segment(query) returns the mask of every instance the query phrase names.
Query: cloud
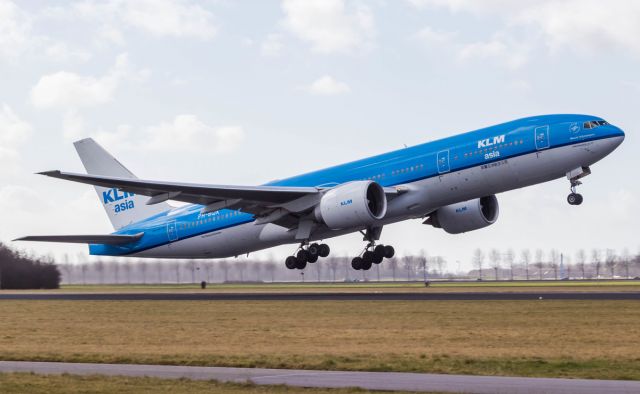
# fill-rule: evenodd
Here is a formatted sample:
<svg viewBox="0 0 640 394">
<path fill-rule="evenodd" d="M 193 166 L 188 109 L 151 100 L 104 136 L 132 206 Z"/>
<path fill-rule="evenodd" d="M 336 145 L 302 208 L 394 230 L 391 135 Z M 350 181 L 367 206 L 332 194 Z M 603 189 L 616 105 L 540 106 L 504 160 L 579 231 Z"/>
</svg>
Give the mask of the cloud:
<svg viewBox="0 0 640 394">
<path fill-rule="evenodd" d="M 324 54 L 339 53 L 344 53 L 359 49 L 365 49 L 371 46 L 371 41 L 375 32 L 373 14 L 368 7 L 360 3 L 351 3 L 347 7 L 344 0 L 283 0 L 282 7 L 285 14 L 283 25 L 292 33 L 302 40 L 311 43 L 313 51 Z"/>
<path fill-rule="evenodd" d="M 495 61 L 500 65 L 504 66 L 510 69 L 517 69 L 525 65 L 528 60 L 528 46 L 511 40 L 497 36 L 487 41 L 480 41 L 468 44 L 462 45 L 458 51 L 458 59 L 462 61 L 473 61 L 490 59 Z"/>
<path fill-rule="evenodd" d="M 335 80 L 334 78 L 328 75 L 325 75 L 311 83 L 306 89 L 311 93 L 317 95 L 336 95 L 350 92 L 350 87 L 346 83 Z"/>
<path fill-rule="evenodd" d="M 496 16 L 502 20 L 502 26 L 494 33 L 507 37 L 512 37 L 520 33 L 532 40 L 542 37 L 545 45 L 552 53 L 565 49 L 587 54 L 595 54 L 600 55 L 602 51 L 616 49 L 640 55 L 640 26 L 637 22 L 640 18 L 640 2 L 633 0 L 618 0 L 604 3 L 598 0 L 524 0 L 520 1 L 500 0 L 477 1 L 473 0 L 407 0 L 411 5 L 420 9 L 433 8 L 445 8 L 454 13 L 464 12 L 473 14 L 479 17 Z M 500 52 L 499 43 L 494 40 L 481 41 L 489 51 Z"/>
<path fill-rule="evenodd" d="M 77 49 L 72 49 L 66 44 L 62 42 L 55 42 L 46 47 L 45 53 L 49 58 L 58 62 L 77 62 L 79 63 L 88 61 L 91 57 L 91 53 L 89 52 Z"/>
<path fill-rule="evenodd" d="M 127 54 L 121 54 L 116 59 L 115 65 L 103 76 L 98 77 L 92 76 L 83 76 L 72 72 L 62 71 L 46 75 L 40 78 L 36 85 L 31 89 L 30 98 L 33 105 L 38 108 L 73 108 L 90 107 L 106 103 L 111 101 L 119 84 L 124 78 L 143 79 L 148 72 L 144 70 L 140 71 L 133 70 L 129 64 Z"/>
<path fill-rule="evenodd" d="M 0 146 L 7 147 L 14 147 L 25 143 L 29 138 L 32 132 L 32 126 L 24 120 L 20 119 L 10 107 L 9 105 L 3 103 L 0 113 Z"/>
<path fill-rule="evenodd" d="M 429 46 L 436 46 L 447 45 L 453 43 L 454 39 L 457 35 L 457 32 L 453 32 L 440 30 L 436 30 L 428 26 L 426 26 L 420 30 L 415 34 L 415 38 Z"/>
<path fill-rule="evenodd" d="M 11 174 L 18 171 L 18 162 L 20 158 L 17 148 L 28 141 L 33 131 L 32 125 L 18 117 L 8 104 L 3 104 L 0 113 L 0 174 Z"/>
<path fill-rule="evenodd" d="M 29 48 L 32 44 L 31 28 L 32 24 L 31 17 L 16 6 L 13 2 L 6 0 L 0 0 L 0 59 L 6 59 L 13 60 Z"/>
<path fill-rule="evenodd" d="M 176 116 L 173 120 L 144 128 L 139 132 L 129 125 L 120 125 L 115 132 L 99 132 L 93 136 L 106 145 L 116 144 L 124 148 L 151 151 L 176 151 L 195 152 L 205 150 L 212 150 L 218 153 L 228 153 L 236 150 L 245 140 L 245 133 L 243 127 L 231 125 L 216 127 L 208 125 L 192 114 L 182 114 Z"/>
<path fill-rule="evenodd" d="M 177 0 L 139 0 L 137 1 L 117 1 L 119 12 L 123 21 L 129 25 L 159 37 L 171 36 L 178 37 L 192 37 L 206 40 L 214 37 L 218 31 L 213 19 L 213 14 L 199 5 Z"/>
</svg>

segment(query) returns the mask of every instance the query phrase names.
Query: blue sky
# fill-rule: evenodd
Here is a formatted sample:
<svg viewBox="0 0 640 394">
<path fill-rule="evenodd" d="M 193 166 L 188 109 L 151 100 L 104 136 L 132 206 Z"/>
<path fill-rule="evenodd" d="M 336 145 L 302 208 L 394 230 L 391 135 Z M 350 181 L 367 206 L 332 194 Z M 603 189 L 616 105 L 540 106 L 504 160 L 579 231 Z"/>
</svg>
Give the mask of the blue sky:
<svg viewBox="0 0 640 394">
<path fill-rule="evenodd" d="M 127 1 L 15 2 L 0 0 L 0 209 L 2 242 L 26 234 L 105 233 L 112 230 L 91 188 L 31 175 L 45 169 L 83 170 L 70 142 L 92 135 L 141 178 L 232 184 L 256 184 L 525 116 L 548 113 L 587 113 L 601 116 L 627 131 L 627 139 L 619 150 L 596 166 L 581 188 L 586 203 L 579 207 L 567 206 L 568 183 L 565 179 L 500 195 L 501 216 L 497 224 L 477 232 L 454 237 L 415 221 L 385 227 L 382 241 L 395 245 L 400 254 L 421 251 L 466 264 L 475 248 L 558 248 L 571 256 L 580 247 L 637 251 L 636 225 L 631 220 L 640 190 L 634 170 L 640 165 L 635 134 L 640 97 L 640 3 L 633 1 L 507 1 L 503 0 L 313 1 Z M 360 236 L 353 235 L 331 241 L 334 250 L 348 255 L 360 252 Z M 22 245 L 41 253 L 77 253 L 86 250 L 75 245 Z M 293 248 L 283 246 L 258 255 L 285 256 Z"/>
</svg>

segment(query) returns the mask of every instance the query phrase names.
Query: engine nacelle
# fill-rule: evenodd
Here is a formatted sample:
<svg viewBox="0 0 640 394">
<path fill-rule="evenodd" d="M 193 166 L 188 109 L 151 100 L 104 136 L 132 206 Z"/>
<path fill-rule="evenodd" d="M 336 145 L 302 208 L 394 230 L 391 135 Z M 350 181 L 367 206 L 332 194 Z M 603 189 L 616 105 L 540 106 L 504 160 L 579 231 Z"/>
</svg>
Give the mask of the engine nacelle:
<svg viewBox="0 0 640 394">
<path fill-rule="evenodd" d="M 499 214 L 499 204 L 494 194 L 490 196 L 484 197 L 450 205 L 440 208 L 434 213 L 430 217 L 425 223 L 430 224 L 437 228 L 443 228 L 447 233 L 454 234 L 458 234 L 483 228 L 495 223 Z"/>
<path fill-rule="evenodd" d="M 371 225 L 385 216 L 387 208 L 387 201 L 385 193 L 383 189 L 378 183 L 371 181 L 354 181 L 331 189 L 324 194 L 314 212 L 317 220 L 324 223 L 331 229 L 336 230 L 346 228 Z"/>
</svg>

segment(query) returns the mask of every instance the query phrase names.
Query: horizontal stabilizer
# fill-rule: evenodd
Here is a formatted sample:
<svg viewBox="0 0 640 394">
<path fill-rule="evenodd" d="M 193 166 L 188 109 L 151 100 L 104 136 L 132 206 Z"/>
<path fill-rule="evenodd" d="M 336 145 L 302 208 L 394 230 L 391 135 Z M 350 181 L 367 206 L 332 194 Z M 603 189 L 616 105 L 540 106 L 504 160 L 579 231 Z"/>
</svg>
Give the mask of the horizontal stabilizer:
<svg viewBox="0 0 640 394">
<path fill-rule="evenodd" d="M 28 236 L 12 240 L 15 241 L 27 241 L 50 242 L 70 243 L 93 244 L 120 245 L 134 242 L 140 239 L 145 234 L 141 232 L 133 235 L 118 235 L 114 234 L 100 235 L 65 235 L 43 236 Z"/>
</svg>

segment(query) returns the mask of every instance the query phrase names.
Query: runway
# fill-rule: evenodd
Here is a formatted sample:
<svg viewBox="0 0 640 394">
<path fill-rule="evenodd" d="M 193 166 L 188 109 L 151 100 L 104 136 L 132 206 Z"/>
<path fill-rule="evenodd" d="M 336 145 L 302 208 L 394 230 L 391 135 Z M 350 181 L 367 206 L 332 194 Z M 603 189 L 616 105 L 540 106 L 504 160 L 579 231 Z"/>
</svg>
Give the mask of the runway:
<svg viewBox="0 0 640 394">
<path fill-rule="evenodd" d="M 196 293 L 191 293 L 0 293 L 0 300 L 54 300 L 87 301 L 448 301 L 469 301 L 478 300 L 482 301 L 501 300 L 640 300 L 640 292 L 463 292 L 403 293 L 390 293 L 378 292 L 356 293 L 333 292 L 311 293 Z"/>
<path fill-rule="evenodd" d="M 286 385 L 298 387 L 318 387 L 333 388 L 356 387 L 371 390 L 396 390 L 400 391 L 474 393 L 482 394 L 487 393 L 566 394 L 570 393 L 597 394 L 605 393 L 612 394 L 640 393 L 640 381 L 626 381 L 570 379 L 503 377 L 383 372 L 314 371 L 308 370 L 258 369 L 246 368 L 202 367 L 154 365 L 33 362 L 0 361 L 0 372 L 30 372 L 42 374 L 59 374 L 66 373 L 80 375 L 96 374 L 118 376 L 144 376 L 171 379 L 185 378 L 199 380 L 217 380 L 223 382 L 249 382 L 260 385 Z"/>
</svg>

